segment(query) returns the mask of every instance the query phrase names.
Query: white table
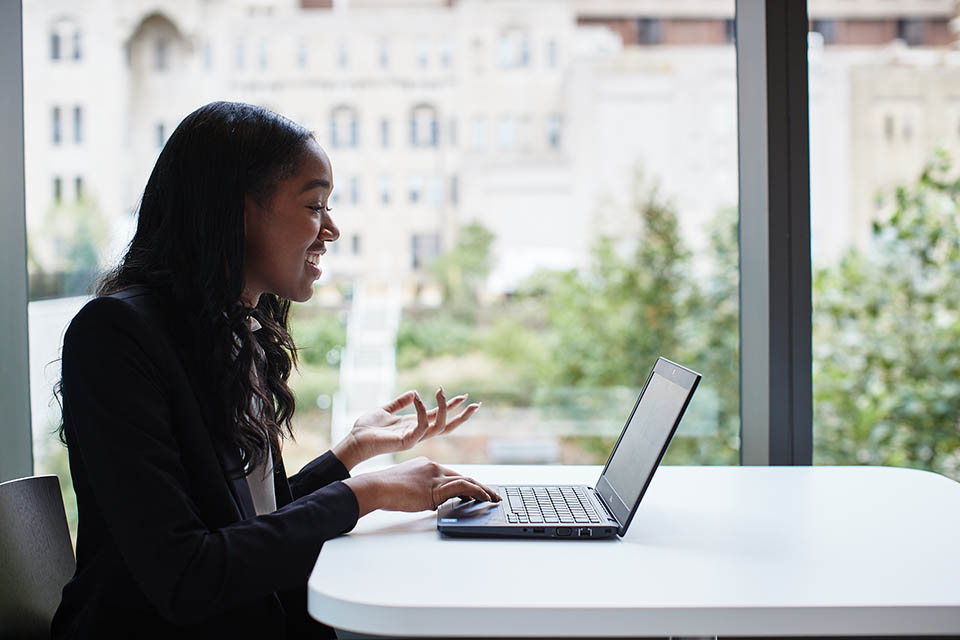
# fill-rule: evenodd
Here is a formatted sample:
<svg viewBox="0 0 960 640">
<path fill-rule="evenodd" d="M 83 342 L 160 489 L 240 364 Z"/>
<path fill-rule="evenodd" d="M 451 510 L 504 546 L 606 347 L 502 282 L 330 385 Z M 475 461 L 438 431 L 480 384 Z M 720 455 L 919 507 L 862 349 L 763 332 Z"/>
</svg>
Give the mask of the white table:
<svg viewBox="0 0 960 640">
<path fill-rule="evenodd" d="M 412 514 L 375 512 L 361 519 L 353 533 L 325 543 L 308 582 L 308 610 L 313 617 L 335 628 L 362 634 L 440 637 L 471 636 L 719 636 L 960 634 L 960 484 L 933 473 L 882 467 L 662 467 L 657 473 L 624 539 L 579 541 L 567 540 L 451 539 L 437 534 L 435 511 Z M 571 466 L 453 466 L 485 483 L 594 483 L 601 467 Z"/>
</svg>

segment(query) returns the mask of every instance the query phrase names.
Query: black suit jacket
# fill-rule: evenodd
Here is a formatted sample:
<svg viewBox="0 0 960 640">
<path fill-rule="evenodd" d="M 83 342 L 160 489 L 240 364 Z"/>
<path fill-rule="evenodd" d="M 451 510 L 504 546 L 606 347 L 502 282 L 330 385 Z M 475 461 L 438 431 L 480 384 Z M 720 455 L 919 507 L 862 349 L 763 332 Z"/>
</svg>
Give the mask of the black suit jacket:
<svg viewBox="0 0 960 640">
<path fill-rule="evenodd" d="M 79 512 L 76 574 L 66 586 L 52 625 L 53 638 L 120 637 L 187 637 L 264 638 L 319 635 L 330 630 L 306 619 L 304 587 L 324 541 L 353 529 L 359 515 L 355 494 L 342 482 L 350 473 L 329 451 L 288 479 L 279 455 L 275 461 L 276 512 L 256 517 L 246 478 L 226 471 L 239 467 L 239 450 L 224 438 L 222 405 L 210 380 L 202 380 L 192 340 L 165 299 L 141 287 L 90 301 L 73 319 L 65 335 L 62 357 L 63 418 Z"/>
</svg>

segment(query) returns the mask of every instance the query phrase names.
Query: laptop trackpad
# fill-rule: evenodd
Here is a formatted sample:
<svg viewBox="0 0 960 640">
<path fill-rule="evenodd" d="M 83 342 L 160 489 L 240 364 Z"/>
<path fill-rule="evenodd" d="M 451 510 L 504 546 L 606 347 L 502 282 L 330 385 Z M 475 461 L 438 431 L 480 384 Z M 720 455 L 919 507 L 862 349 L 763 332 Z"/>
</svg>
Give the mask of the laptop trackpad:
<svg viewBox="0 0 960 640">
<path fill-rule="evenodd" d="M 442 516 L 445 518 L 457 518 L 462 522 L 467 519 L 472 523 L 479 523 L 499 521 L 503 521 L 501 508 L 501 503 L 483 502 L 479 502 L 472 500 L 462 501 L 456 500 L 450 502 L 443 510 Z"/>
</svg>

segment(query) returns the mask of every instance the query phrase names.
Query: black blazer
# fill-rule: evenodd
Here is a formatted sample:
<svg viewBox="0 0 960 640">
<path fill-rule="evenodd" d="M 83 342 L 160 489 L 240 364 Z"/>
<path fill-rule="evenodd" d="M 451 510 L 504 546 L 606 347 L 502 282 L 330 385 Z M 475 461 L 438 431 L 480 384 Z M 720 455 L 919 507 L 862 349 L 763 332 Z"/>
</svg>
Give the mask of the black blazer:
<svg viewBox="0 0 960 640">
<path fill-rule="evenodd" d="M 323 454 L 288 479 L 279 455 L 274 462 L 277 512 L 256 516 L 246 479 L 226 472 L 238 467 L 239 450 L 214 434 L 224 433 L 221 406 L 211 382 L 201 379 L 192 340 L 165 300 L 141 287 L 89 301 L 67 327 L 62 354 L 63 419 L 79 513 L 76 574 L 66 586 L 52 625 L 53 638 L 119 637 L 224 638 L 324 637 L 331 630 L 306 618 L 306 582 L 324 541 L 353 529 L 359 517 L 354 492 L 341 482 L 350 474 L 331 452 Z"/>
</svg>

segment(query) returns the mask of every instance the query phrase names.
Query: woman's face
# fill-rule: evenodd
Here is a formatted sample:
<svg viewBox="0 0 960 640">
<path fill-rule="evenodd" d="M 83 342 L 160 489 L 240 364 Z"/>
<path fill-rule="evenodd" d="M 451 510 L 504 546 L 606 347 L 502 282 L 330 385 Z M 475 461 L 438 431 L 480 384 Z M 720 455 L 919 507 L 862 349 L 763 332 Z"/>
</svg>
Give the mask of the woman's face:
<svg viewBox="0 0 960 640">
<path fill-rule="evenodd" d="M 339 239 L 339 232 L 326 207 L 333 185 L 332 167 L 325 153 L 314 140 L 310 138 L 294 175 L 279 182 L 269 203 L 259 204 L 248 195 L 245 199 L 244 210 L 245 232 L 244 304 L 255 307 L 261 293 L 270 293 L 286 299 L 302 302 L 309 299 L 313 292 L 313 282 L 321 276 L 319 259 L 326 251 L 325 243 Z"/>
</svg>

